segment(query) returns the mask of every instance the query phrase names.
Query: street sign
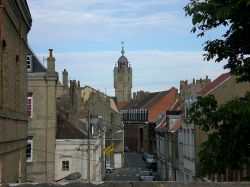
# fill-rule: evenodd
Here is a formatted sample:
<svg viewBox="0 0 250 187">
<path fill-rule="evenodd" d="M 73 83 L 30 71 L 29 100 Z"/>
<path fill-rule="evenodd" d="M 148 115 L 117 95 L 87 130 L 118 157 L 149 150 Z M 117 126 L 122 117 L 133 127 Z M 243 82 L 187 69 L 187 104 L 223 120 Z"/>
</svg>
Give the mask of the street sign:
<svg viewBox="0 0 250 187">
<path fill-rule="evenodd" d="M 106 154 L 108 154 L 114 151 L 114 149 L 112 145 L 111 145 L 107 147 L 106 146 L 105 153 Z"/>
</svg>

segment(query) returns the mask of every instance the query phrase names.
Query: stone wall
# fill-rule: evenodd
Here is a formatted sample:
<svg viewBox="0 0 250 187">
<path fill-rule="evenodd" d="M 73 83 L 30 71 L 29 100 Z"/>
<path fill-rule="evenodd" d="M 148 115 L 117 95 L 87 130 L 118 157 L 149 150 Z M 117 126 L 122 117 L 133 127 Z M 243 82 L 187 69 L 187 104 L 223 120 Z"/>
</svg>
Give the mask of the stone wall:
<svg viewBox="0 0 250 187">
<path fill-rule="evenodd" d="M 138 182 L 121 181 L 119 182 L 107 182 L 94 184 L 94 183 L 75 182 L 69 183 L 60 183 L 62 184 L 54 183 L 50 183 L 30 184 L 32 183 L 26 184 L 15 185 L 15 187 L 61 187 L 59 186 L 66 187 L 249 187 L 250 183 L 249 182 L 245 182 L 237 183 L 239 182 L 227 183 L 228 182 L 222 183 L 217 183 L 189 182 Z M 14 184 L 2 184 L 1 187 L 9 187 L 14 186 Z"/>
<path fill-rule="evenodd" d="M 31 25 L 31 18 L 27 3 L 25 0 L 21 0 L 17 1 L 0 1 L 0 183 L 7 182 L 25 182 L 26 156 L 27 132 L 27 110 L 26 106 L 27 90 L 27 77 L 26 62 L 27 40 L 27 33 L 29 32 Z"/>
</svg>

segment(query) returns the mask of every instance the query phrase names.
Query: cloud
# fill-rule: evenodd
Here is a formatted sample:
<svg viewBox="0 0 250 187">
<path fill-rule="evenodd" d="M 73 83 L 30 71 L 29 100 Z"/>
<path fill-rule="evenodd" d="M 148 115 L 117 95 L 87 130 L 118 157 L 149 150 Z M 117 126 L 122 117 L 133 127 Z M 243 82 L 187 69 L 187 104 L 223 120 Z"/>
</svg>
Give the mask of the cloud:
<svg viewBox="0 0 250 187">
<path fill-rule="evenodd" d="M 180 80 L 186 80 L 192 81 L 193 78 L 198 79 L 203 78 L 207 75 L 212 79 L 214 79 L 226 70 L 223 70 L 223 63 L 203 62 L 203 58 L 201 52 L 192 52 L 178 51 L 174 52 L 156 51 L 134 51 L 125 53 L 126 56 L 130 62 L 133 70 L 133 91 L 143 90 L 154 91 L 166 90 L 174 86 L 178 88 Z M 91 86 L 104 92 L 106 91 L 109 95 L 114 95 L 113 80 L 113 69 L 120 55 L 119 52 L 113 51 L 105 51 L 101 52 L 86 52 L 64 53 L 55 53 L 56 61 L 56 69 L 59 73 L 61 80 L 61 74 L 64 68 L 68 70 L 70 79 L 75 79 L 81 81 L 82 86 L 87 85 Z M 48 55 L 46 54 L 37 55 L 41 58 Z"/>
<path fill-rule="evenodd" d="M 28 0 L 33 19 L 33 25 L 29 37 L 35 47 L 35 48 L 47 46 L 51 43 L 57 47 L 66 42 L 73 48 L 75 43 L 98 42 L 103 43 L 116 42 L 122 40 L 121 38 L 134 41 L 138 38 L 143 42 L 143 38 L 152 38 L 152 34 L 160 30 L 166 34 L 179 27 L 179 28 L 188 23 L 188 19 L 184 19 L 176 9 L 173 10 L 168 8 L 169 5 L 174 5 L 180 1 L 178 0 L 139 0 L 133 1 L 115 0 L 117 1 L 109 0 L 52 0 L 36 1 L 32 0 Z M 182 31 L 180 28 L 178 32 Z"/>
</svg>

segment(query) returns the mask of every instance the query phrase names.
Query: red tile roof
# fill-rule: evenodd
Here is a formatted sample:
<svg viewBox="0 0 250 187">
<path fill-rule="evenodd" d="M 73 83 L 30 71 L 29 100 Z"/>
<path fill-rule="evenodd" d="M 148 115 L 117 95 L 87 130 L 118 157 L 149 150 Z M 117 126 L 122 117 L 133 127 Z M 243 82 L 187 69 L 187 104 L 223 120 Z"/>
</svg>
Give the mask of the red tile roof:
<svg viewBox="0 0 250 187">
<path fill-rule="evenodd" d="M 173 105 L 171 106 L 170 111 L 180 111 L 182 114 L 184 111 L 184 101 L 180 100 L 182 99 L 177 98 L 176 99 Z"/>
<path fill-rule="evenodd" d="M 125 102 L 117 102 L 116 105 L 118 109 L 119 110 L 123 109 L 125 107 L 127 107 L 125 106 L 129 103 Z"/>
<path fill-rule="evenodd" d="M 170 109 L 173 104 L 175 101 L 177 94 L 177 89 L 173 87 L 168 92 L 164 93 L 158 95 L 159 98 L 152 99 L 148 108 L 149 113 L 148 114 L 148 121 L 151 122 L 155 122 L 159 115 L 164 112 Z"/>
<path fill-rule="evenodd" d="M 170 89 L 165 91 L 150 93 L 138 101 L 132 101 L 122 109 L 128 110 L 133 109 L 148 109 L 148 122 L 155 122 L 159 115 L 169 110 L 174 103 L 176 99 L 177 95 L 177 89 L 173 87 Z"/>
<path fill-rule="evenodd" d="M 211 91 L 213 90 L 226 80 L 229 78 L 230 78 L 231 74 L 228 72 L 229 73 L 225 73 L 221 75 L 217 78 L 202 89 L 198 94 L 198 95 L 202 96 L 207 94 Z"/>
<path fill-rule="evenodd" d="M 169 129 L 170 130 L 168 131 L 175 132 L 180 128 L 182 124 L 181 120 L 176 120 L 176 121 L 173 126 Z"/>
<path fill-rule="evenodd" d="M 162 122 L 158 124 L 155 128 L 156 131 L 160 131 L 166 128 L 167 122 L 166 121 L 166 117 L 164 117 L 162 121 L 160 121 Z"/>
</svg>

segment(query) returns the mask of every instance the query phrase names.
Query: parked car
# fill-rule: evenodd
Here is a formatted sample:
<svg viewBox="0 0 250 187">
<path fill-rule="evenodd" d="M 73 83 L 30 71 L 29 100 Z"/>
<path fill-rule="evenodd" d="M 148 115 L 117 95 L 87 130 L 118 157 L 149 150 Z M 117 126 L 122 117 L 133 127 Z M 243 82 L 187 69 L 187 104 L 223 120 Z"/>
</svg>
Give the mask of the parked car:
<svg viewBox="0 0 250 187">
<path fill-rule="evenodd" d="M 106 165 L 105 171 L 106 173 L 110 173 L 114 172 L 114 168 L 109 165 Z"/>
<path fill-rule="evenodd" d="M 151 171 L 150 171 L 144 170 L 146 171 L 140 171 L 139 178 L 140 181 L 154 181 L 155 179 L 155 177 L 153 176 Z"/>
<path fill-rule="evenodd" d="M 151 169 L 156 170 L 157 168 L 157 163 L 155 155 L 148 155 L 146 160 L 146 164 L 149 169 Z"/>
<path fill-rule="evenodd" d="M 148 156 L 149 155 L 151 154 L 147 152 L 143 152 L 143 156 L 142 157 L 145 162 L 146 160 Z"/>
</svg>

